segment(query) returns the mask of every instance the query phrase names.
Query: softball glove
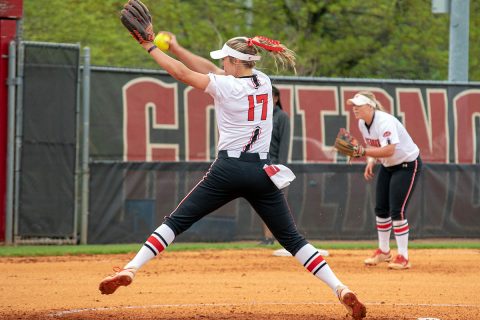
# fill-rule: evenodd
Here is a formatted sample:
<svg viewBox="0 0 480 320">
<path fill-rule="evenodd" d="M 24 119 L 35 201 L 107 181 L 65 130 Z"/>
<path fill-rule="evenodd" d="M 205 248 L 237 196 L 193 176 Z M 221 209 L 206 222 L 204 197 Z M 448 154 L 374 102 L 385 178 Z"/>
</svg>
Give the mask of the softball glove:
<svg viewBox="0 0 480 320">
<path fill-rule="evenodd" d="M 344 155 L 352 158 L 356 158 L 361 157 L 365 155 L 365 148 L 359 144 L 357 139 L 350 134 L 345 128 L 341 128 L 335 140 L 334 148 L 340 153 Z"/>
<path fill-rule="evenodd" d="M 121 14 L 120 19 L 122 23 L 127 29 L 134 38 L 141 44 L 148 42 L 153 42 L 155 35 L 153 31 L 152 18 L 147 7 L 139 0 L 130 0 L 124 5 L 124 9 L 121 10 Z"/>
</svg>

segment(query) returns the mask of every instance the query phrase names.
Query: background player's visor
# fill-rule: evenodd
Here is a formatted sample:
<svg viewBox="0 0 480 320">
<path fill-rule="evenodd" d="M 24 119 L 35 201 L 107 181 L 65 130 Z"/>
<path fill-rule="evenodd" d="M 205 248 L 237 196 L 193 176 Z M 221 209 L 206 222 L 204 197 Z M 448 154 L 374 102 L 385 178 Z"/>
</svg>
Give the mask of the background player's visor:
<svg viewBox="0 0 480 320">
<path fill-rule="evenodd" d="M 348 104 L 358 106 L 366 105 L 367 104 L 373 107 L 376 107 L 376 103 L 369 98 L 361 94 L 356 94 L 353 99 L 348 99 L 347 102 Z"/>
</svg>

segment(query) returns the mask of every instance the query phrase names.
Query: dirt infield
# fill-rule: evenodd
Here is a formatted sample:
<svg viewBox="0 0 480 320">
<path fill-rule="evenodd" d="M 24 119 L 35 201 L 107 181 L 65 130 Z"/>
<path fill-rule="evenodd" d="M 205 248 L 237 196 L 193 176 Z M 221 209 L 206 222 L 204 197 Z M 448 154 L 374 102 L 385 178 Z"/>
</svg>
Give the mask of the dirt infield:
<svg viewBox="0 0 480 320">
<path fill-rule="evenodd" d="M 98 290 L 98 284 L 103 277 L 111 272 L 112 266 L 122 266 L 134 255 L 118 255 L 24 258 L 0 258 L 0 319 L 261 319 L 345 319 L 345 311 L 328 287 L 311 275 L 291 257 L 274 257 L 270 249 L 246 250 L 178 252 L 167 252 L 149 263 L 140 271 L 132 285 L 126 288 L 121 288 L 112 296 L 102 296 Z M 367 306 L 367 319 L 415 319 L 419 318 L 458 319 L 480 319 L 480 272 L 480 250 L 411 250 L 412 269 L 400 271 L 387 270 L 386 265 L 374 267 L 364 267 L 362 261 L 371 251 L 359 250 L 331 250 L 327 260 L 336 274 L 355 291 Z"/>
</svg>

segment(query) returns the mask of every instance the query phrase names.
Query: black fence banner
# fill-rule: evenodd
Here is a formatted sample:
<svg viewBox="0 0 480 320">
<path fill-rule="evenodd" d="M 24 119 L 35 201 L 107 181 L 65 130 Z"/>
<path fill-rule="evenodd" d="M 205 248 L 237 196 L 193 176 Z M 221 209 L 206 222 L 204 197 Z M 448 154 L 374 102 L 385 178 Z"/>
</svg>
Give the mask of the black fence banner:
<svg viewBox="0 0 480 320">
<path fill-rule="evenodd" d="M 17 174 L 19 186 L 18 205 L 18 219 L 16 236 L 20 238 L 43 237 L 74 238 L 75 183 L 78 91 L 80 66 L 79 62 L 80 52 L 79 45 L 23 43 L 25 50 L 24 59 L 19 63 L 23 68 L 23 74 L 21 106 L 22 114 L 17 124 L 21 130 L 21 146 L 19 156 L 21 164 Z"/>
<path fill-rule="evenodd" d="M 408 211 L 411 238 L 448 237 L 477 237 L 480 233 L 480 117 L 480 84 L 449 84 L 445 82 L 274 77 L 271 82 L 280 89 L 283 107 L 290 116 L 292 131 L 288 165 L 298 177 L 287 190 L 286 195 L 300 231 L 311 239 L 375 239 L 374 183 L 364 182 L 362 160 L 356 160 L 350 166 L 344 157 L 332 151 L 333 142 L 340 127 L 345 127 L 356 136 L 360 136 L 356 121 L 346 101 L 360 90 L 371 90 L 386 110 L 396 116 L 405 126 L 421 150 L 424 167 Z M 166 73 L 149 70 L 137 70 L 94 68 L 92 72 L 90 135 L 91 141 L 89 243 L 142 242 L 163 220 L 201 178 L 216 155 L 217 134 L 212 98 L 205 93 L 177 82 Z M 229 241 L 261 238 L 261 221 L 245 200 L 239 198 L 201 220 L 179 237 L 177 241 Z"/>
</svg>

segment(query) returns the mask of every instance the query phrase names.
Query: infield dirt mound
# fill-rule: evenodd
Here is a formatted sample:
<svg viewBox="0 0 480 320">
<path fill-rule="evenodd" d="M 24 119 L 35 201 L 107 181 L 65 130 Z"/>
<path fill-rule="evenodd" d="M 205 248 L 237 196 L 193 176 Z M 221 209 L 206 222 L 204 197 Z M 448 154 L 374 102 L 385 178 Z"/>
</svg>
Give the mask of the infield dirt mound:
<svg viewBox="0 0 480 320">
<path fill-rule="evenodd" d="M 166 252 L 146 265 L 138 274 L 131 286 L 119 289 L 115 294 L 108 296 L 101 295 L 98 290 L 98 283 L 111 272 L 113 266 L 123 266 L 133 255 L 113 255 L 27 258 L 0 258 L 0 272 L 2 279 L 0 290 L 0 319 L 216 319 L 244 320 L 248 319 L 271 320 L 345 319 L 345 311 L 329 288 L 309 273 L 292 257 L 274 257 L 271 250 L 262 248 L 257 250 L 242 250 L 179 252 Z M 330 250 L 330 256 L 326 260 L 340 279 L 359 295 L 360 299 L 367 305 L 367 319 L 413 319 L 428 317 L 445 320 L 458 319 L 480 319 L 480 278 L 478 270 L 480 263 L 480 250 L 410 250 L 412 269 L 399 271 L 388 270 L 386 265 L 365 268 L 362 260 L 372 252 L 363 250 Z"/>
</svg>

